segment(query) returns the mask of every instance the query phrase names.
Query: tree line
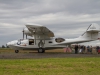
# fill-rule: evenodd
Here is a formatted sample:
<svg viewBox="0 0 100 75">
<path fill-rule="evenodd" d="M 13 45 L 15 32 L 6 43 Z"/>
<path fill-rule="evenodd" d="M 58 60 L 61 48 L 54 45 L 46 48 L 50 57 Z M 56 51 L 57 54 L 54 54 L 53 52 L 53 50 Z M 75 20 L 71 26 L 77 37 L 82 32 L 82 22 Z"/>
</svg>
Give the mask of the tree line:
<svg viewBox="0 0 100 75">
<path fill-rule="evenodd" d="M 6 45 L 7 46 L 3 45 L 2 45 L 1 48 L 10 48 Z"/>
</svg>

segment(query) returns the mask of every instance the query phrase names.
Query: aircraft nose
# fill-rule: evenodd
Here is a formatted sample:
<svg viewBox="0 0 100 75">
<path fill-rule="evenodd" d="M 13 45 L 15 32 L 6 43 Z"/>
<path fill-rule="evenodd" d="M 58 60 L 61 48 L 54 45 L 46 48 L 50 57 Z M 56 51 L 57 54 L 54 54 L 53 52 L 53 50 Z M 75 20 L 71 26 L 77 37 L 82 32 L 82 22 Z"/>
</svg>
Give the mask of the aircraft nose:
<svg viewBox="0 0 100 75">
<path fill-rule="evenodd" d="M 8 42 L 7 45 L 8 47 L 14 45 L 14 44 L 13 40 L 12 42 Z"/>
<path fill-rule="evenodd" d="M 16 45 L 17 41 L 16 40 L 14 41 L 9 42 L 6 44 L 8 47 Z"/>
<path fill-rule="evenodd" d="M 7 42 L 9 43 L 5 44 L 9 47 L 11 44 L 11 42 Z"/>
</svg>

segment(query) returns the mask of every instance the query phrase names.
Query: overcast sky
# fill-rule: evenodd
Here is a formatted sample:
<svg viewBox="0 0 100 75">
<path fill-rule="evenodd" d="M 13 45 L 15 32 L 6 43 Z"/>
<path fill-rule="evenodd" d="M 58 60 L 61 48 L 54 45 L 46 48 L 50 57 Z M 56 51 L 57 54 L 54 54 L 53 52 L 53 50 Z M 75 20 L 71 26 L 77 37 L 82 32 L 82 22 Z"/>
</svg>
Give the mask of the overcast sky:
<svg viewBox="0 0 100 75">
<path fill-rule="evenodd" d="M 83 33 L 84 33 L 88 26 L 92 23 L 96 23 L 100 25 L 100 0 L 0 0 L 0 46 L 4 44 L 5 46 L 7 42 L 18 39 L 22 38 L 22 29 L 25 28 L 25 24 L 30 23 L 34 23 L 46 26 L 48 28 L 52 31 L 53 31 L 56 37 L 73 38 L 75 38 L 79 36 Z M 93 42 L 95 45 L 95 43 L 99 44 L 99 42 Z"/>
</svg>

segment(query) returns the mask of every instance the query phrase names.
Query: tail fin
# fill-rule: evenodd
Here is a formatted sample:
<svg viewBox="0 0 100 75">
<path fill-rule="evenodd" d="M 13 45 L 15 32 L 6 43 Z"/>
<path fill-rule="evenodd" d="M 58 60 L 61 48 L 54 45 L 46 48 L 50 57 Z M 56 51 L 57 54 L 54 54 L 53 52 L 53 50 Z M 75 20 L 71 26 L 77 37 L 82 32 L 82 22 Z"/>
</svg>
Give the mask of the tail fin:
<svg viewBox="0 0 100 75">
<path fill-rule="evenodd" d="M 100 26 L 98 25 L 99 24 L 94 23 L 90 24 L 90 25 L 86 31 L 89 32 L 100 32 Z"/>
<path fill-rule="evenodd" d="M 89 40 L 89 39 L 92 40 L 98 40 L 99 36 L 100 38 L 100 32 L 99 34 L 100 30 L 100 26 L 98 24 L 94 23 L 90 24 L 90 25 L 87 29 L 85 33 L 81 35 L 81 39 L 82 38 Z"/>
</svg>

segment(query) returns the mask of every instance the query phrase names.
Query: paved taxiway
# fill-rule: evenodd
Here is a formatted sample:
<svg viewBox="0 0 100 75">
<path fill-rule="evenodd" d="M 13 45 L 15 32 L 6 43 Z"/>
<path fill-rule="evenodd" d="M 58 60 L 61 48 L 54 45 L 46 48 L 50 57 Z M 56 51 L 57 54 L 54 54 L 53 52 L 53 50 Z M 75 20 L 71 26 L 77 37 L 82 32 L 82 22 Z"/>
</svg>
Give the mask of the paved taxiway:
<svg viewBox="0 0 100 75">
<path fill-rule="evenodd" d="M 77 57 L 100 57 L 100 54 L 73 54 L 59 53 L 0 53 L 0 59 L 27 59 L 32 58 L 30 59 L 35 58 L 37 59 L 38 58 L 61 58 L 74 57 L 74 58 Z"/>
</svg>

